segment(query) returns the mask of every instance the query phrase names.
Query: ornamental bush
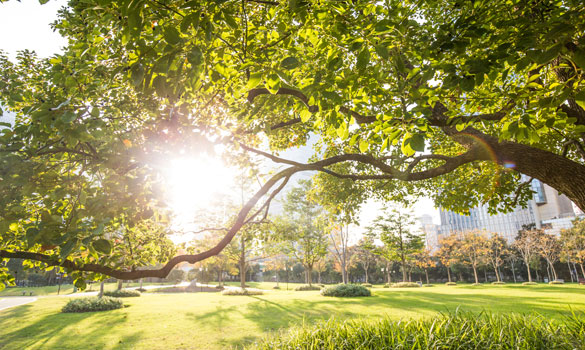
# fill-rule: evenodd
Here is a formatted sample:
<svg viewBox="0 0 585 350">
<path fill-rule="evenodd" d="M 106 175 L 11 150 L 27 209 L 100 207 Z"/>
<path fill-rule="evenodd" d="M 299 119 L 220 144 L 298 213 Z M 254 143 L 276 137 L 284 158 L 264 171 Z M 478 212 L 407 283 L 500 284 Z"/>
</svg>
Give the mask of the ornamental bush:
<svg viewBox="0 0 585 350">
<path fill-rule="evenodd" d="M 560 322 L 548 319 L 542 316 L 534 316 L 514 314 L 478 314 L 457 312 L 452 314 L 442 314 L 425 319 L 396 320 L 384 319 L 378 321 L 350 320 L 342 322 L 333 320 L 312 325 L 299 326 L 266 339 L 255 347 L 256 350 L 286 350 L 325 349 L 348 350 L 358 349 L 362 350 L 393 349 L 456 349 L 460 350 L 495 349 L 582 349 L 585 342 L 585 319 L 582 314 Z"/>
<path fill-rule="evenodd" d="M 69 300 L 66 305 L 62 308 L 62 312 L 67 313 L 79 313 L 86 312 L 105 311 L 110 310 L 119 309 L 124 307 L 123 301 L 117 298 L 113 298 L 105 296 L 101 298 L 95 297 L 78 298 Z"/>
<path fill-rule="evenodd" d="M 107 291 L 104 292 L 104 296 L 119 298 L 130 297 L 140 297 L 141 295 L 140 291 L 127 289 L 121 289 L 123 290 Z"/>
<path fill-rule="evenodd" d="M 349 284 L 338 284 L 340 285 L 330 286 L 325 288 L 320 291 L 323 296 L 346 297 L 354 297 L 371 296 L 371 291 L 367 288 L 363 286 L 359 285 Z"/>
<path fill-rule="evenodd" d="M 444 284 L 447 286 L 455 286 L 456 284 L 456 282 L 448 282 Z"/>
<path fill-rule="evenodd" d="M 502 281 L 495 281 L 490 284 L 495 285 L 503 285 L 506 283 Z"/>
<path fill-rule="evenodd" d="M 419 287 L 421 286 L 417 283 L 413 282 L 399 282 L 391 285 L 392 288 L 410 288 Z"/>
<path fill-rule="evenodd" d="M 537 285 L 537 283 L 535 282 L 523 282 L 522 285 Z"/>
<path fill-rule="evenodd" d="M 252 295 L 261 295 L 264 293 L 260 290 L 254 290 L 238 288 L 230 288 L 232 289 L 227 289 L 222 292 L 222 295 L 233 296 L 241 295 L 245 296 Z"/>
</svg>

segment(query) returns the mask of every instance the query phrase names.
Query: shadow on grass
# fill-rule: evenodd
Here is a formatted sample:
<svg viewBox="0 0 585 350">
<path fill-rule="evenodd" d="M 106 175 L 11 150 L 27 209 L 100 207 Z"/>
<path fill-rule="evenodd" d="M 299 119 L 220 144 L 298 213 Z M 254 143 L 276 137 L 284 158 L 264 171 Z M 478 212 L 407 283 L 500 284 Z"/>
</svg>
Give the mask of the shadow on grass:
<svg viewBox="0 0 585 350">
<path fill-rule="evenodd" d="M 0 314 L 0 321 L 5 320 L 20 320 L 35 319 L 32 323 L 26 322 L 26 326 L 17 329 L 11 332 L 3 333 L 0 339 L 0 349 L 6 350 L 11 349 L 79 349 L 83 348 L 100 349 L 122 349 L 133 348 L 133 345 L 141 339 L 141 332 L 121 335 L 114 344 L 104 344 L 104 337 L 112 333 L 112 329 L 123 326 L 126 321 L 126 315 L 119 310 L 83 313 L 71 313 L 51 312 L 40 317 L 31 314 L 33 305 L 25 305 L 16 307 Z M 76 328 L 80 321 L 84 321 L 82 329 Z"/>
</svg>

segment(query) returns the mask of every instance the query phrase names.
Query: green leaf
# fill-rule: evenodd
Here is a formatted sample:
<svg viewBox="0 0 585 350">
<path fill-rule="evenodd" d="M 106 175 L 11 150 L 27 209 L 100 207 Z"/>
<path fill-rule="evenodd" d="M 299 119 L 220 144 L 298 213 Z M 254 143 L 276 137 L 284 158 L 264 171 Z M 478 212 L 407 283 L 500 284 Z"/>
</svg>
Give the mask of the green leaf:
<svg viewBox="0 0 585 350">
<path fill-rule="evenodd" d="M 359 144 L 359 148 L 362 153 L 364 153 L 368 150 L 369 146 L 369 142 L 366 140 L 360 140 Z"/>
<path fill-rule="evenodd" d="M 299 66 L 300 63 L 297 58 L 293 57 L 294 56 L 290 56 L 282 60 L 280 64 L 282 68 L 287 69 L 293 69 Z"/>
<path fill-rule="evenodd" d="M 356 65 L 358 69 L 362 70 L 366 68 L 370 61 L 370 53 L 367 47 L 366 45 L 358 55 Z"/>
<path fill-rule="evenodd" d="M 71 123 L 75 120 L 77 116 L 76 115 L 73 111 L 66 111 L 62 114 L 61 119 L 62 121 L 66 123 Z"/>
<path fill-rule="evenodd" d="M 226 12 L 224 12 L 223 15 L 226 23 L 233 29 L 237 29 L 238 27 L 238 25 L 233 16 Z"/>
<path fill-rule="evenodd" d="M 302 122 L 305 123 L 309 120 L 312 115 L 312 113 L 311 112 L 307 110 L 304 110 L 300 112 L 300 117 Z"/>
<path fill-rule="evenodd" d="M 421 152 L 424 152 L 425 145 L 424 142 L 424 136 L 421 134 L 414 134 L 410 139 L 410 146 L 413 150 Z"/>
<path fill-rule="evenodd" d="M 578 105 L 582 108 L 585 109 L 585 90 L 583 90 L 581 91 L 575 95 L 575 100 Z"/>
<path fill-rule="evenodd" d="M 188 62 L 192 64 L 194 66 L 198 66 L 202 64 L 203 62 L 203 54 L 201 50 L 198 46 L 194 46 L 192 50 L 187 54 L 187 58 Z"/>
<path fill-rule="evenodd" d="M 411 156 L 415 154 L 415 150 L 413 150 L 410 143 L 412 136 L 410 133 L 407 133 L 403 139 L 401 146 L 401 150 L 403 154 L 407 156 Z"/>
<path fill-rule="evenodd" d="M 173 26 L 166 27 L 163 33 L 163 36 L 166 42 L 171 45 L 175 45 L 179 43 L 181 41 L 180 34 L 177 29 Z"/>
<path fill-rule="evenodd" d="M 585 50 L 579 49 L 580 50 L 576 50 L 573 55 L 573 60 L 576 65 L 585 70 Z"/>
<path fill-rule="evenodd" d="M 464 77 L 464 78 L 460 80 L 460 86 L 463 91 L 469 92 L 473 90 L 474 88 L 475 82 L 473 76 L 467 76 L 469 77 Z"/>
<path fill-rule="evenodd" d="M 135 86 L 139 86 L 142 82 L 144 79 L 144 68 L 142 64 L 138 63 L 137 63 L 132 66 L 131 72 L 132 84 Z"/>
<path fill-rule="evenodd" d="M 27 229 L 26 233 L 26 237 L 27 243 L 31 246 L 35 243 L 40 231 L 38 228 L 33 228 L 35 227 Z"/>
<path fill-rule="evenodd" d="M 60 252 L 60 256 L 63 258 L 68 256 L 73 250 L 76 246 L 77 244 L 77 240 L 73 239 L 68 240 L 63 246 L 61 246 Z"/>
<path fill-rule="evenodd" d="M 96 251 L 107 255 L 111 253 L 112 248 L 111 244 L 108 240 L 104 239 L 99 239 L 91 243 L 93 247 Z"/>
<path fill-rule="evenodd" d="M 10 230 L 15 232 L 18 231 L 19 226 L 18 223 L 11 223 L 9 226 L 9 228 Z"/>
<path fill-rule="evenodd" d="M 375 48 L 376 53 L 382 58 L 387 60 L 389 57 L 389 52 L 385 45 L 376 45 Z"/>
<path fill-rule="evenodd" d="M 251 74 L 247 83 L 247 89 L 252 89 L 258 86 L 262 79 L 262 73 L 258 72 L 257 73 L 253 73 Z"/>
</svg>

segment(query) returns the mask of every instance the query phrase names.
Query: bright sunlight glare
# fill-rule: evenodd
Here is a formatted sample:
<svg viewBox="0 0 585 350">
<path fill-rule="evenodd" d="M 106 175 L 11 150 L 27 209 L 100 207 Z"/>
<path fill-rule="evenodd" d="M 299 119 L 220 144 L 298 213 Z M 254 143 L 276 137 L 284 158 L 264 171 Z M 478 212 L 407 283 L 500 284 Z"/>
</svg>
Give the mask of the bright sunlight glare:
<svg viewBox="0 0 585 350">
<path fill-rule="evenodd" d="M 165 174 L 168 184 L 169 204 L 175 215 L 173 225 L 176 230 L 186 232 L 195 229 L 197 218 L 203 217 L 202 213 L 207 211 L 219 202 L 232 191 L 236 172 L 233 168 L 227 167 L 220 159 L 208 156 L 201 156 L 197 157 L 182 157 L 171 160 Z M 188 239 L 185 237 L 179 240 Z"/>
</svg>

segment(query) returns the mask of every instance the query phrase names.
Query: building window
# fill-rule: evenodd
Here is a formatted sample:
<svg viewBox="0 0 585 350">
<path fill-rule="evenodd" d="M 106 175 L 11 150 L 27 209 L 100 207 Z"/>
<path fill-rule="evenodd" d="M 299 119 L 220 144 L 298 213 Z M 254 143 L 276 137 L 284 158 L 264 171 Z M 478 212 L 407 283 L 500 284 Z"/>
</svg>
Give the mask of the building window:
<svg viewBox="0 0 585 350">
<path fill-rule="evenodd" d="M 544 190 L 543 184 L 539 181 L 535 179 L 535 180 L 532 181 L 531 185 L 532 189 L 535 193 L 534 194 L 534 199 L 537 204 L 542 204 L 547 202 Z"/>
</svg>

